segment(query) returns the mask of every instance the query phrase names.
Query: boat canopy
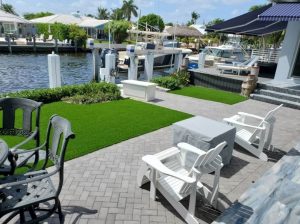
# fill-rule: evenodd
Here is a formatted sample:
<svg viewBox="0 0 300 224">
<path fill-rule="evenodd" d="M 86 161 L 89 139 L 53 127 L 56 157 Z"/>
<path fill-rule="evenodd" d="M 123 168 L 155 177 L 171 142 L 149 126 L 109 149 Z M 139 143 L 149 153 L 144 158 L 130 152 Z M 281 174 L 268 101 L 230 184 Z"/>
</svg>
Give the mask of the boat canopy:
<svg viewBox="0 0 300 224">
<path fill-rule="evenodd" d="M 258 36 L 262 36 L 279 31 L 286 29 L 287 25 L 287 21 L 275 21 L 263 20 L 260 16 L 269 9 L 273 8 L 272 3 L 258 9 L 233 18 L 223 22 L 206 28 L 206 31 L 211 32 L 219 32 L 233 34 L 247 35 Z"/>
<path fill-rule="evenodd" d="M 300 21 L 300 4 L 299 2 L 297 3 L 283 3 L 275 4 L 271 7 L 269 8 L 261 14 L 259 15 L 259 19 L 263 21 Z"/>
</svg>

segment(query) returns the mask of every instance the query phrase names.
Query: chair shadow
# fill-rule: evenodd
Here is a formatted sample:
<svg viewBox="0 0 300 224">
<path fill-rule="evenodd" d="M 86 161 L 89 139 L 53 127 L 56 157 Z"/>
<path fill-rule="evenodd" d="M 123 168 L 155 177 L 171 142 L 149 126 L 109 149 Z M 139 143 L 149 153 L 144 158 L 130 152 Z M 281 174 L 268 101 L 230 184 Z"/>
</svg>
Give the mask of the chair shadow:
<svg viewBox="0 0 300 224">
<path fill-rule="evenodd" d="M 76 224 L 78 222 L 82 215 L 92 215 L 98 213 L 98 210 L 93 210 L 89 209 L 79 206 L 62 206 L 62 212 L 64 216 L 64 217 L 63 223 L 65 223 L 65 217 L 66 215 L 70 215 L 77 214 L 77 215 L 73 221 L 72 220 L 72 224 Z M 55 212 L 52 216 L 45 220 L 43 221 L 47 221 L 50 223 L 60 223 L 59 220 L 58 214 Z M 45 202 L 41 204 L 43 204 L 43 209 L 45 205 L 48 208 L 54 206 L 48 202 Z M 27 220 L 31 218 L 28 212 L 25 212 L 25 216 Z M 39 211 L 37 214 L 41 215 L 43 212 L 44 211 Z M 19 216 L 16 221 L 18 222 L 19 221 L 20 223 Z M 68 223 L 70 223 L 69 221 Z"/>
<path fill-rule="evenodd" d="M 286 152 L 278 148 L 275 148 L 274 146 L 273 151 L 272 151 L 264 149 L 263 151 L 268 157 L 268 161 L 273 162 L 278 162 L 283 156 L 287 154 Z M 244 154 L 251 156 L 251 157 L 259 159 L 242 147 L 235 143 L 234 148 L 237 151 Z"/>
<path fill-rule="evenodd" d="M 231 163 L 225 166 L 221 169 L 221 173 L 220 176 L 226 178 L 230 178 L 240 171 L 242 169 L 250 163 L 238 157 L 234 156 L 233 155 L 230 162 Z"/>
<path fill-rule="evenodd" d="M 197 194 L 196 205 L 195 216 L 196 218 L 206 222 L 209 223 L 213 222 L 216 218 L 222 214 L 222 212 L 214 208 L 210 205 L 204 202 L 201 195 Z M 158 190 L 156 200 L 158 202 L 163 206 L 170 212 L 178 218 L 185 222 L 183 219 L 177 212 L 173 207 L 165 198 Z M 228 208 L 232 203 L 225 195 L 220 192 L 219 193 L 219 202 L 227 204 Z M 189 197 L 185 198 L 180 202 L 186 207 L 184 208 L 188 209 L 189 201 Z M 140 187 L 144 190 L 150 191 L 150 182 L 149 182 Z M 203 184 L 211 190 L 211 187 L 206 185 L 204 182 Z"/>
<path fill-rule="evenodd" d="M 94 210 L 79 206 L 62 206 L 62 211 L 64 215 L 68 215 L 77 214 L 76 218 L 73 220 L 72 224 L 76 224 L 83 214 L 84 215 L 92 215 L 98 213 L 98 210 Z"/>
</svg>

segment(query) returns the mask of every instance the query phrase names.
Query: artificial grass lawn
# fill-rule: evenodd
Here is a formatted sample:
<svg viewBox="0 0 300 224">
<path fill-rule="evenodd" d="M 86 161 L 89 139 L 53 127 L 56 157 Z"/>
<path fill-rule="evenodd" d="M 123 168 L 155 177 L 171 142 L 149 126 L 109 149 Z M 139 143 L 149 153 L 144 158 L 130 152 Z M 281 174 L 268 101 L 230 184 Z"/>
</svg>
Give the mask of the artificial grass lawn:
<svg viewBox="0 0 300 224">
<path fill-rule="evenodd" d="M 72 125 L 72 131 L 77 135 L 75 139 L 70 140 L 66 155 L 66 161 L 120 142 L 170 125 L 175 122 L 191 117 L 191 115 L 161 107 L 132 100 L 127 99 L 117 101 L 86 105 L 70 104 L 62 102 L 59 102 L 43 105 L 41 111 L 41 143 L 43 143 L 45 138 L 46 129 L 49 119 L 53 114 L 57 114 L 68 119 Z M 2 138 L 7 142 L 10 147 L 20 142 L 21 138 L 15 137 L 0 136 Z M 20 118 L 17 120 L 21 122 Z"/>
<path fill-rule="evenodd" d="M 181 89 L 177 90 L 170 91 L 170 93 L 192 97 L 196 98 L 201 99 L 218 102 L 231 105 L 247 100 L 247 98 L 236 93 L 209 88 L 197 86 L 198 87 L 192 86 L 188 87 L 185 87 Z"/>
</svg>

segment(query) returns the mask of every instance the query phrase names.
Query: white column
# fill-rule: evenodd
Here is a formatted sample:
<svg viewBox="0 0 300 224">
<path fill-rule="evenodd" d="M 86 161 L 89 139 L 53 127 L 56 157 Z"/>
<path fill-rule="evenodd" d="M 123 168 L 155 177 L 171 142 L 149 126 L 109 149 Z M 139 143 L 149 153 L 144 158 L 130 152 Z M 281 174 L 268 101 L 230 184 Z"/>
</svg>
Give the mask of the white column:
<svg viewBox="0 0 300 224">
<path fill-rule="evenodd" d="M 137 75 L 138 63 L 138 59 L 136 59 L 135 52 L 135 46 L 133 45 L 127 45 L 126 49 L 126 53 L 130 60 L 130 64 L 128 68 L 128 79 L 131 80 L 137 80 Z"/>
<path fill-rule="evenodd" d="M 61 87 L 62 81 L 61 82 L 60 64 L 60 59 L 59 55 L 54 54 L 54 52 L 51 53 L 53 54 L 49 54 L 48 57 L 48 64 L 49 82 L 49 87 L 52 88 Z"/>
<path fill-rule="evenodd" d="M 289 21 L 288 24 L 282 47 L 282 50 L 281 50 L 275 75 L 274 80 L 279 81 L 284 81 L 290 78 L 292 73 L 293 68 L 297 55 L 298 50 L 299 52 L 300 36 L 300 21 Z"/>
<path fill-rule="evenodd" d="M 177 53 L 179 54 L 175 54 L 174 66 L 175 70 L 176 71 L 180 70 L 182 64 L 183 58 L 183 54 L 181 53 Z"/>
<path fill-rule="evenodd" d="M 205 53 L 201 53 L 199 54 L 198 63 L 198 68 L 200 69 L 204 68 L 205 63 L 205 59 L 206 55 Z"/>
<path fill-rule="evenodd" d="M 152 79 L 153 75 L 154 58 L 154 54 L 150 52 L 149 51 L 147 55 L 145 55 L 145 74 L 147 81 L 150 81 Z"/>
<path fill-rule="evenodd" d="M 116 60 L 115 54 L 106 54 L 105 56 L 105 60 L 106 68 L 108 72 L 106 79 L 106 81 L 111 83 L 115 83 L 115 77 L 111 75 L 112 70 L 115 70 Z"/>
<path fill-rule="evenodd" d="M 137 80 L 137 73 L 138 65 L 138 61 L 134 55 L 130 55 L 132 56 L 129 56 L 130 60 L 130 64 L 128 68 L 128 79 L 131 80 Z"/>
</svg>

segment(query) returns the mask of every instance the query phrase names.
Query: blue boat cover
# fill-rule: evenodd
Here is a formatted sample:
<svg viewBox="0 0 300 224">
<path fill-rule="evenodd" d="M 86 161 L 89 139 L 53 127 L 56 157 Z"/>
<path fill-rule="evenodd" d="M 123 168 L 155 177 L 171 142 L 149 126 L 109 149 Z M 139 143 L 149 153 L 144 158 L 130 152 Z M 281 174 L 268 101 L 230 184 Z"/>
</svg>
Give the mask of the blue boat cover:
<svg viewBox="0 0 300 224">
<path fill-rule="evenodd" d="M 244 35 L 261 36 L 279 31 L 286 29 L 287 25 L 287 21 L 270 21 L 260 20 L 259 17 L 262 14 L 273 7 L 271 3 L 265 6 L 258 9 L 233 18 L 226 21 L 206 28 L 206 31 L 210 32 L 218 32 Z"/>
<path fill-rule="evenodd" d="M 259 15 L 259 19 L 263 21 L 300 21 L 300 3 L 278 3 L 269 8 L 261 14 Z"/>
</svg>

